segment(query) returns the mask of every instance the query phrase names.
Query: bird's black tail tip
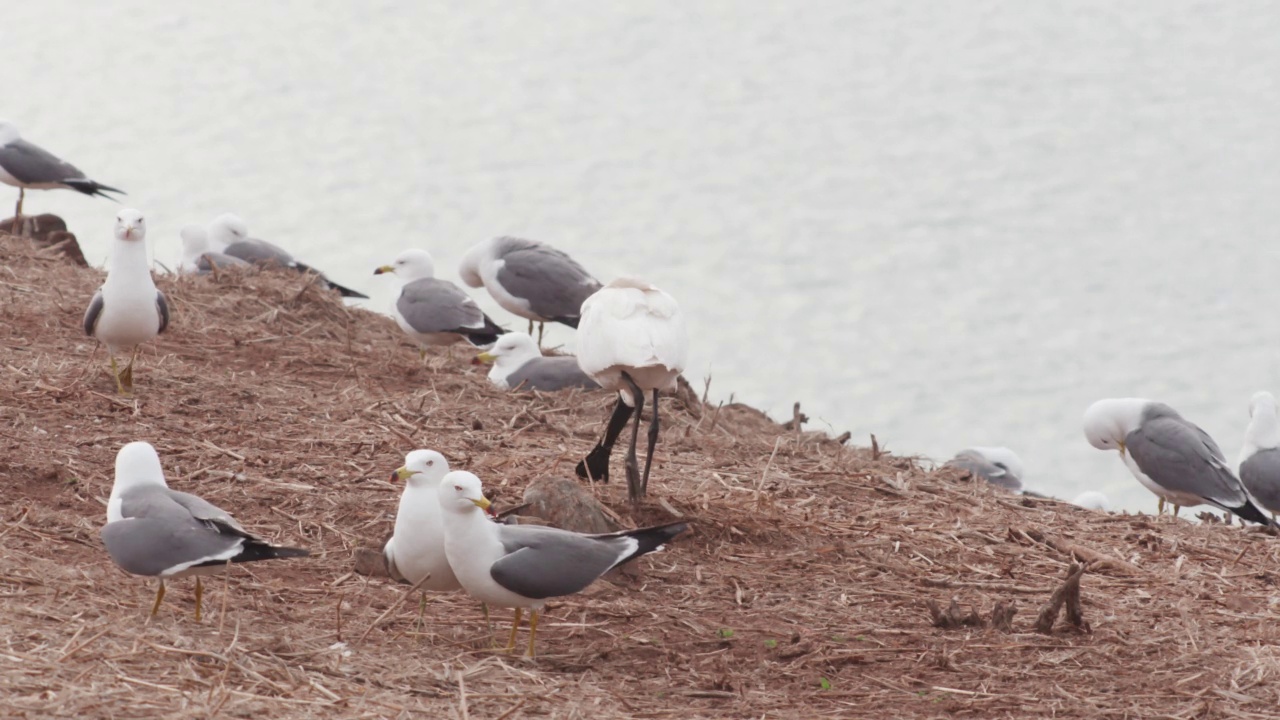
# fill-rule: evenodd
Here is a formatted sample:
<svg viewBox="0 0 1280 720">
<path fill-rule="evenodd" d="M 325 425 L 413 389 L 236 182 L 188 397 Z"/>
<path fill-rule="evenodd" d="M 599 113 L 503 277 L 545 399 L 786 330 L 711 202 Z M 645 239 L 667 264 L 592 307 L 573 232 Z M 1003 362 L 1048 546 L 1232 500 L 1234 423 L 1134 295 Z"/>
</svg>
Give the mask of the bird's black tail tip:
<svg viewBox="0 0 1280 720">
<path fill-rule="evenodd" d="M 552 318 L 552 321 L 562 324 L 575 329 L 579 327 L 580 318 L 578 317 L 562 316 L 564 317 L 558 317 Z"/>
<path fill-rule="evenodd" d="M 106 193 L 117 193 L 121 195 L 126 195 L 125 191 L 87 179 L 72 179 L 63 181 L 64 184 L 86 195 L 103 197 L 112 200 L 117 199 Z"/>
<path fill-rule="evenodd" d="M 663 525 L 649 527 L 621 533 L 638 541 L 639 545 L 632 558 L 662 549 L 666 543 L 688 530 L 688 522 L 682 521 Z"/>
<path fill-rule="evenodd" d="M 492 345 L 497 342 L 498 337 L 505 332 L 498 328 L 498 332 L 478 332 L 468 333 L 465 337 L 469 343 L 478 348 L 485 348 Z"/>
<path fill-rule="evenodd" d="M 1274 520 L 1269 517 L 1251 501 L 1247 501 L 1244 505 L 1238 508 L 1232 508 L 1231 512 L 1245 520 L 1267 526 L 1280 527 Z"/>
<path fill-rule="evenodd" d="M 329 286 L 338 292 L 342 297 L 362 299 L 368 299 L 369 296 L 360 292 L 348 288 L 329 281 Z"/>
</svg>

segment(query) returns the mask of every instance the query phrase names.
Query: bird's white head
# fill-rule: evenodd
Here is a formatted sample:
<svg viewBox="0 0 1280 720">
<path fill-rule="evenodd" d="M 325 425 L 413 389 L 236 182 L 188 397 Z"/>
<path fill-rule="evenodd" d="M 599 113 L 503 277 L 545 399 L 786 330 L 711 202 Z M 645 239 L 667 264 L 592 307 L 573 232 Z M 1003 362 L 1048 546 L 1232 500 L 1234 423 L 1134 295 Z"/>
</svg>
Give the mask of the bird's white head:
<svg viewBox="0 0 1280 720">
<path fill-rule="evenodd" d="M 483 287 L 483 280 L 480 274 L 480 266 L 486 260 L 491 258 L 494 244 L 496 239 L 489 239 L 476 244 L 463 257 L 459 266 L 459 275 L 467 286 L 474 288 Z"/>
<path fill-rule="evenodd" d="M 405 482 L 409 487 L 418 488 L 431 488 L 440 482 L 449 472 L 448 462 L 442 454 L 433 450 L 419 449 L 406 454 L 404 466 L 395 471 L 394 478 Z"/>
<path fill-rule="evenodd" d="M 488 510 L 490 506 L 488 499 L 484 497 L 480 479 L 472 473 L 463 471 L 451 471 L 441 480 L 438 490 L 439 503 L 442 509 L 458 513 L 467 513 L 479 510 L 482 514 Z"/>
<path fill-rule="evenodd" d="M 1023 464 L 1019 456 L 1013 451 L 1006 447 L 977 446 L 970 449 L 980 454 L 989 462 L 1003 469 L 1020 480 L 1025 479 Z"/>
<path fill-rule="evenodd" d="M 220 252 L 224 250 L 231 244 L 248 239 L 248 231 L 246 222 L 239 216 L 232 213 L 225 213 L 215 218 L 208 226 L 207 237 L 213 248 Z"/>
<path fill-rule="evenodd" d="M 139 210 L 126 208 L 118 213 L 115 226 L 115 239 L 122 241 L 141 241 L 145 239 L 146 231 L 145 219 Z"/>
<path fill-rule="evenodd" d="M 116 458 L 114 488 L 121 490 L 144 485 L 156 485 L 167 486 L 158 454 L 151 444 L 141 441 L 136 441 L 127 444 L 119 450 Z"/>
<path fill-rule="evenodd" d="M 1096 491 L 1085 491 L 1076 497 L 1072 502 L 1072 504 L 1085 509 L 1096 510 L 1107 512 L 1112 508 L 1108 497 L 1103 493 Z"/>
<path fill-rule="evenodd" d="M 542 356 L 541 352 L 532 337 L 525 333 L 519 332 L 509 332 L 499 337 L 496 343 L 487 351 L 477 356 L 482 362 L 494 362 L 496 367 L 514 370 L 530 360 L 538 358 Z"/>
<path fill-rule="evenodd" d="M 1250 415 L 1250 421 L 1245 434 L 1245 453 L 1249 454 L 1259 449 L 1272 449 L 1280 446 L 1280 419 L 1277 415 L 1277 405 L 1275 397 L 1267 391 L 1259 391 L 1252 396 L 1249 409 Z"/>
<path fill-rule="evenodd" d="M 1095 448 L 1104 450 L 1117 449 L 1123 453 L 1125 438 L 1141 425 L 1143 412 L 1152 401 L 1142 398 L 1112 398 L 1095 401 L 1086 411 L 1083 418 L 1084 433 L 1087 439 Z"/>
<path fill-rule="evenodd" d="M 382 266 L 376 269 L 374 274 L 394 273 L 405 281 L 434 277 L 434 262 L 430 253 L 422 249 L 412 249 L 404 251 L 398 255 L 391 265 Z"/>
</svg>

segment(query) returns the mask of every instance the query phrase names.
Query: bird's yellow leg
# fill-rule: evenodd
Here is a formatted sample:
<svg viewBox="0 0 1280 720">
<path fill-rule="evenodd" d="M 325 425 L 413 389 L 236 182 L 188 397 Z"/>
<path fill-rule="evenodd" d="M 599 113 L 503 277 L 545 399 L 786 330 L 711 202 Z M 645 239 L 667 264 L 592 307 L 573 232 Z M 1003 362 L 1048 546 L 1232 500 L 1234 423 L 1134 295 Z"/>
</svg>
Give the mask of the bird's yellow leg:
<svg viewBox="0 0 1280 720">
<path fill-rule="evenodd" d="M 482 602 L 482 610 L 490 640 L 490 647 L 495 647 L 496 645 L 494 641 L 494 633 L 489 611 L 487 604 Z"/>
<path fill-rule="evenodd" d="M 1163 515 L 1164 510 L 1165 506 L 1165 500 L 1162 496 L 1158 500 L 1158 516 Z"/>
<path fill-rule="evenodd" d="M 195 597 L 196 601 L 195 614 L 195 618 L 197 623 L 201 621 L 201 614 L 203 590 L 202 582 L 199 576 L 197 576 L 195 588 Z"/>
<path fill-rule="evenodd" d="M 420 632 L 421 629 L 424 623 L 424 618 L 426 603 L 427 601 L 425 592 L 420 593 L 419 614 L 414 628 L 415 632 Z"/>
<path fill-rule="evenodd" d="M 538 615 L 538 610 L 531 610 L 529 619 L 530 633 L 528 649 L 528 658 L 535 658 L 535 643 Z"/>
<path fill-rule="evenodd" d="M 1180 510 L 1180 506 L 1174 503 L 1173 508 L 1173 515 L 1175 519 L 1177 518 Z"/>
<path fill-rule="evenodd" d="M 139 351 L 139 347 L 135 346 L 128 363 L 120 375 L 120 382 L 124 390 L 124 394 L 131 394 L 133 389 L 133 366 Z"/>
<path fill-rule="evenodd" d="M 514 617 L 508 644 L 506 650 L 510 652 L 514 651 L 516 635 L 522 616 L 522 608 L 517 607 L 514 611 Z"/>
<path fill-rule="evenodd" d="M 124 395 L 127 392 L 121 382 L 120 373 L 115 357 L 113 355 L 109 357 L 109 365 L 113 378 L 116 382 L 118 394 Z"/>
<path fill-rule="evenodd" d="M 166 589 L 163 579 L 160 579 L 156 597 L 152 608 L 149 617 L 150 618 L 155 616 L 165 595 Z"/>
<path fill-rule="evenodd" d="M 531 318 L 528 322 L 528 334 L 532 336 L 534 322 Z"/>
<path fill-rule="evenodd" d="M 538 328 L 539 328 L 538 337 L 538 346 L 541 350 L 545 327 L 545 323 L 540 322 Z"/>
</svg>

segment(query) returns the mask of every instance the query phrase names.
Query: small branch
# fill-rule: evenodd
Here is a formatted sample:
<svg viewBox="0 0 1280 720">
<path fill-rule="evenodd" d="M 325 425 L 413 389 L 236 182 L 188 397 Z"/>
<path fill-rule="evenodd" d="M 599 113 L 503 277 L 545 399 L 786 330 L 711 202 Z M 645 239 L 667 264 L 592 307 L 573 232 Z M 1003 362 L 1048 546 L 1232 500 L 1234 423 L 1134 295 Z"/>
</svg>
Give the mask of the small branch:
<svg viewBox="0 0 1280 720">
<path fill-rule="evenodd" d="M 1044 634 L 1051 634 L 1060 612 L 1065 604 L 1067 621 L 1077 629 L 1087 633 L 1091 632 L 1091 627 L 1084 619 L 1080 599 L 1080 581 L 1088 566 L 1073 564 L 1068 569 L 1068 576 L 1062 585 L 1054 591 L 1048 602 L 1041 610 L 1035 624 L 1035 631 Z"/>
</svg>

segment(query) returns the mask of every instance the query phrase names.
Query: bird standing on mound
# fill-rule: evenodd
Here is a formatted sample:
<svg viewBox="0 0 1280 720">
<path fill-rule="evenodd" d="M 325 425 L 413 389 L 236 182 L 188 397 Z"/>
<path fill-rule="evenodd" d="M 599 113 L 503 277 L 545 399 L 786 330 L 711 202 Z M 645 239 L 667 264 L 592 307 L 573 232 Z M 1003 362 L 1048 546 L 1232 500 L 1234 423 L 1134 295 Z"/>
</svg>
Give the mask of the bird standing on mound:
<svg viewBox="0 0 1280 720">
<path fill-rule="evenodd" d="M 581 369 L 604 388 L 618 391 L 619 397 L 602 439 L 575 469 L 580 477 L 607 483 L 609 475 L 609 459 L 613 445 L 634 411 L 635 419 L 626 465 L 629 496 L 633 503 L 645 495 L 654 450 L 659 434 L 658 391 L 675 388 L 676 380 L 686 363 L 688 338 L 684 317 L 675 300 L 665 292 L 644 281 L 622 278 L 612 282 L 584 302 L 578 336 L 578 359 Z M 639 429 L 646 391 L 652 393 L 653 417 L 648 436 L 649 441 L 643 477 L 639 473 L 636 452 Z"/>
<path fill-rule="evenodd" d="M 23 201 L 26 189 L 72 189 L 87 195 L 96 195 L 114 200 L 107 192 L 125 194 L 122 190 L 98 183 L 90 179 L 80 170 L 43 149 L 21 138 L 17 126 L 6 120 L 0 120 L 0 181 L 20 189 L 16 207 L 13 229 L 16 233 L 21 222 Z"/>
<path fill-rule="evenodd" d="M 450 468 L 443 454 L 422 448 L 408 453 L 403 466 L 395 471 L 393 478 L 406 483 L 397 510 L 393 535 L 383 549 L 391 578 L 417 586 L 422 593 L 419 605 L 419 625 L 425 612 L 426 591 L 447 592 L 457 590 L 460 586 L 446 556 L 437 487 Z"/>
<path fill-rule="evenodd" d="M 1280 509 L 1280 421 L 1277 417 L 1277 405 L 1275 397 L 1269 392 L 1261 391 L 1252 396 L 1250 404 L 1250 422 L 1247 428 L 1238 466 L 1239 477 L 1247 490 L 1255 501 L 1272 514 L 1273 522 Z"/>
<path fill-rule="evenodd" d="M 1231 512 L 1248 521 L 1268 525 L 1272 523 L 1251 500 L 1242 483 L 1230 470 L 1218 445 L 1202 429 L 1186 420 L 1168 405 L 1141 398 L 1101 399 L 1089 407 L 1084 416 L 1084 429 L 1087 440 L 1097 449 L 1118 450 L 1124 462 L 1139 482 L 1159 497 L 1158 513 L 1162 514 L 1166 501 L 1173 504 L 1175 518 L 1179 509 L 1207 503 Z"/>
<path fill-rule="evenodd" d="M 514 618 L 507 648 L 513 651 L 523 609 L 530 609 L 528 657 L 534 657 L 538 614 L 550 598 L 578 593 L 610 570 L 647 553 L 662 549 L 663 545 L 688 529 L 686 522 L 600 535 L 587 535 L 545 526 L 505 525 L 492 522 L 485 515 L 491 503 L 483 496 L 480 480 L 470 472 L 453 471 L 440 482 L 438 492 L 448 560 L 463 588 L 476 599 L 488 605 L 515 608 Z"/>
<path fill-rule="evenodd" d="M 200 622 L 203 588 L 199 576 L 223 572 L 229 564 L 309 555 L 306 549 L 276 546 L 251 535 L 225 511 L 194 495 L 168 489 L 157 452 L 147 442 L 130 442 L 118 452 L 115 464 L 115 477 L 107 508 L 107 523 L 101 531 L 101 537 L 112 560 L 125 571 L 135 575 L 159 577 L 159 587 L 149 617 L 156 615 L 165 594 L 165 579 L 196 575 L 196 621 Z"/>
<path fill-rule="evenodd" d="M 484 314 L 475 302 L 453 283 L 434 278 L 434 261 L 426 250 L 413 249 L 402 252 L 391 265 L 378 267 L 373 274 L 393 273 L 405 283 L 392 306 L 391 313 L 399 326 L 422 348 L 452 344 L 464 340 L 477 347 L 485 347 L 493 344 L 505 331 Z"/>
<path fill-rule="evenodd" d="M 509 312 L 529 320 L 529 334 L 532 334 L 533 322 L 539 322 L 539 346 L 541 345 L 543 325 L 547 322 L 558 322 L 573 328 L 578 328 L 583 302 L 600 289 L 601 284 L 567 254 L 544 243 L 512 237 L 500 237 L 481 242 L 468 251 L 460 264 L 459 273 L 466 284 L 473 288 L 485 287 L 497 303 Z"/>
<path fill-rule="evenodd" d="M 84 331 L 106 346 L 110 359 L 110 366 L 119 394 L 126 395 L 132 392 L 132 370 L 140 344 L 153 339 L 168 327 L 170 317 L 168 304 L 164 294 L 157 290 L 150 272 L 145 241 L 146 231 L 145 219 L 139 211 L 125 208 L 118 214 L 108 259 L 106 280 L 92 298 L 83 321 Z M 117 369 L 116 354 L 131 351 L 130 361 L 122 372 Z"/>
<path fill-rule="evenodd" d="M 266 241 L 249 237 L 247 227 L 243 219 L 231 213 L 225 213 L 214 220 L 207 229 L 207 241 L 211 250 L 261 268 L 278 268 L 292 270 L 302 274 L 313 273 L 324 287 L 338 291 L 341 296 L 354 298 L 367 299 L 367 295 L 335 283 L 319 270 L 297 260 L 291 253 L 276 245 Z"/>
<path fill-rule="evenodd" d="M 491 349 L 476 356 L 480 362 L 492 362 L 493 366 L 488 375 L 489 380 L 500 389 L 549 392 L 570 388 L 599 389 L 599 385 L 582 371 L 576 358 L 567 356 L 544 357 L 535 342 L 527 333 L 509 332 L 499 338 Z"/>
</svg>

